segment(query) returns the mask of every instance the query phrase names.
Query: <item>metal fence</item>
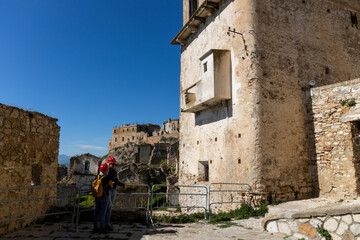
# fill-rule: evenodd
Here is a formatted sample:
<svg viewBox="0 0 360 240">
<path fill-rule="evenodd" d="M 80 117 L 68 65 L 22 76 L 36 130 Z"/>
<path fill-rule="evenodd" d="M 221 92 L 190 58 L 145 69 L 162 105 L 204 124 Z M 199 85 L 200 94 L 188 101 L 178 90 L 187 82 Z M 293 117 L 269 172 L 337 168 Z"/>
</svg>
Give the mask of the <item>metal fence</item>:
<svg viewBox="0 0 360 240">
<path fill-rule="evenodd" d="M 153 211 L 158 210 L 171 208 L 176 209 L 186 209 L 188 212 L 202 210 L 204 211 L 204 219 L 210 220 L 214 205 L 234 204 L 238 204 L 246 203 L 250 205 L 252 190 L 248 184 L 238 183 L 211 183 L 207 186 L 201 185 L 172 185 L 158 184 L 151 186 L 144 184 L 126 184 L 126 188 L 118 191 L 113 208 L 115 210 L 145 210 L 146 223 L 153 222 Z M 94 208 L 94 198 L 91 194 L 91 184 L 78 186 L 77 192 L 71 190 L 75 189 L 75 185 L 61 186 L 41 186 L 6 188 L 0 188 L 0 207 L 10 209 L 7 214 L 4 210 L 2 216 L 0 216 L 0 223 L 9 221 L 63 214 L 72 214 L 72 223 L 77 232 L 81 213 L 87 211 L 92 211 Z M 22 203 L 33 201 L 45 201 L 40 203 L 47 207 L 42 211 L 32 214 L 32 211 L 23 207 Z M 70 206 L 74 208 L 72 210 L 63 210 L 65 206 Z M 8 205 L 11 204 L 11 209 Z"/>
<path fill-rule="evenodd" d="M 153 224 L 153 210 L 158 209 L 163 209 L 172 208 L 179 209 L 186 208 L 187 210 L 196 209 L 204 209 L 204 219 L 206 219 L 207 215 L 208 190 L 207 186 L 187 185 L 173 185 L 157 184 L 152 186 L 150 207 L 150 219 Z"/>
<path fill-rule="evenodd" d="M 151 193 L 150 186 L 145 184 L 125 184 L 126 187 L 123 192 L 117 192 L 115 203 L 113 209 L 116 210 L 144 210 L 146 215 L 146 222 L 149 223 L 149 204 Z"/>
<path fill-rule="evenodd" d="M 2 211 L 3 216 L 1 216 L 0 223 L 4 222 L 27 219 L 43 217 L 55 215 L 68 214 L 73 214 L 73 211 L 68 210 L 64 210 L 65 205 L 58 205 L 59 202 L 73 202 L 75 195 L 73 191 L 69 191 L 70 194 L 61 196 L 57 194 L 58 192 L 58 186 L 33 186 L 29 187 L 22 187 L 4 188 L 0 188 L 0 204 Z M 42 206 L 40 210 L 35 206 Z M 6 213 L 6 209 L 8 210 Z"/>
<path fill-rule="evenodd" d="M 151 192 L 149 186 L 145 184 L 125 184 L 126 188 L 121 192 L 117 192 L 114 202 L 113 210 L 145 210 L 146 222 L 149 223 L 149 204 Z M 82 212 L 90 211 L 94 210 L 95 205 L 94 198 L 91 194 L 91 185 L 86 184 L 79 187 L 77 195 L 77 199 L 76 203 L 74 207 L 75 216 L 73 224 L 75 225 L 76 232 L 78 230 L 80 216 Z"/>
<path fill-rule="evenodd" d="M 210 183 L 208 192 L 209 196 L 208 208 L 209 216 L 209 220 L 211 220 L 212 208 L 210 208 L 214 205 L 235 204 L 239 205 L 245 203 L 249 205 L 251 200 L 252 191 L 250 185 L 241 183 Z"/>
</svg>

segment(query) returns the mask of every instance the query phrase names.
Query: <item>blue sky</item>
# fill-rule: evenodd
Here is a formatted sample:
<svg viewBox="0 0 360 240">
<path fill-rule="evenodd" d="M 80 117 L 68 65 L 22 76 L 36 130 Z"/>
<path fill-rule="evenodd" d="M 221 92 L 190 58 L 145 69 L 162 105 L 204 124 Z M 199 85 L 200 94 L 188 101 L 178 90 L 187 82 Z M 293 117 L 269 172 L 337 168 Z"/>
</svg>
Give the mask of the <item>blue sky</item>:
<svg viewBox="0 0 360 240">
<path fill-rule="evenodd" d="M 42 113 L 58 119 L 58 124 L 61 128 L 59 153 L 71 156 L 88 152 L 100 156 L 107 154 L 107 144 L 114 126 L 129 123 L 153 123 L 160 124 L 170 118 L 179 118 L 180 46 L 171 46 L 170 41 L 182 27 L 182 0 L 11 0 L 0 0 L 0 103 Z"/>
</svg>

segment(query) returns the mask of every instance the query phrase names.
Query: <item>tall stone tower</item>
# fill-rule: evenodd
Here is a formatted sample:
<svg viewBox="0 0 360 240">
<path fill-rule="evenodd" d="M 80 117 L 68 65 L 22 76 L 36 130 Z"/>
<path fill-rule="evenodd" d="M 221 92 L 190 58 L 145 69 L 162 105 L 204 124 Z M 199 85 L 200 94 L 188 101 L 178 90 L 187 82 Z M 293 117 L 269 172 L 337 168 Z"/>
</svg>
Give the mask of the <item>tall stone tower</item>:
<svg viewBox="0 0 360 240">
<path fill-rule="evenodd" d="M 360 1 L 327 0 L 183 0 L 183 27 L 171 42 L 181 45 L 180 114 L 180 184 L 195 184 L 213 182 L 237 182 L 248 183 L 259 196 L 260 201 L 265 200 L 270 196 L 279 201 L 307 198 L 319 195 L 325 195 L 318 183 L 320 165 L 316 160 L 316 150 L 310 146 L 313 137 L 310 130 L 312 123 L 308 117 L 310 109 L 306 107 L 306 92 L 312 87 L 319 87 L 350 80 L 360 77 L 360 31 L 358 27 L 356 13 L 359 17 Z M 358 190 L 354 187 L 352 194 L 357 196 Z"/>
</svg>

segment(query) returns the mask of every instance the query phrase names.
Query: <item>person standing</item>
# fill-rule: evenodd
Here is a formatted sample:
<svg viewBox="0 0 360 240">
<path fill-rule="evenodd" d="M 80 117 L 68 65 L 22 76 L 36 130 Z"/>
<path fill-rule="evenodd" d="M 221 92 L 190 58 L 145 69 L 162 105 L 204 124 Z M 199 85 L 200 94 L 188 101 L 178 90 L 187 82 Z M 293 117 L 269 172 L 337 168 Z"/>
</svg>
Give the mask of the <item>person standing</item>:
<svg viewBox="0 0 360 240">
<path fill-rule="evenodd" d="M 101 197 L 95 197 L 95 208 L 93 220 L 94 228 L 93 227 L 93 232 L 107 233 L 107 231 L 105 227 L 105 216 L 106 212 L 109 202 L 109 190 L 113 187 L 113 183 L 108 173 L 109 168 L 107 164 L 102 164 L 100 167 L 99 171 L 99 175 L 96 177 L 101 179 L 101 184 L 103 189 L 103 193 Z M 98 226 L 98 219 L 100 224 L 100 229 Z"/>
<path fill-rule="evenodd" d="M 107 162 L 109 166 L 109 171 L 108 175 L 110 179 L 114 184 L 113 183 L 113 188 L 109 190 L 109 202 L 107 206 L 105 217 L 105 229 L 110 231 L 114 230 L 113 229 L 110 224 L 110 220 L 112 211 L 112 207 L 113 207 L 116 196 L 116 187 L 119 186 L 123 187 L 126 185 L 118 181 L 117 173 L 115 169 L 116 161 L 114 157 L 109 157 L 107 161 Z"/>
</svg>

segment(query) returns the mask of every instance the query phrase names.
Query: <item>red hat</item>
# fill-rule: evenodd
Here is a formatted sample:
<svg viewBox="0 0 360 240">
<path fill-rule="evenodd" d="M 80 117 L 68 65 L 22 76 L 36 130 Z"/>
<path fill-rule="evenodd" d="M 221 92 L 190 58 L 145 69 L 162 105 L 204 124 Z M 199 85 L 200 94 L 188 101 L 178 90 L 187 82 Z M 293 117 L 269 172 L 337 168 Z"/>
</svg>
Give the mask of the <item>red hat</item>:
<svg viewBox="0 0 360 240">
<path fill-rule="evenodd" d="M 108 157 L 107 163 L 112 164 L 116 164 L 116 161 L 114 157 L 110 157 L 109 159 Z"/>
<path fill-rule="evenodd" d="M 104 164 L 101 164 L 100 168 L 100 172 L 105 173 L 107 172 L 109 167 L 108 166 L 105 162 Z"/>
</svg>

